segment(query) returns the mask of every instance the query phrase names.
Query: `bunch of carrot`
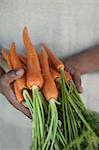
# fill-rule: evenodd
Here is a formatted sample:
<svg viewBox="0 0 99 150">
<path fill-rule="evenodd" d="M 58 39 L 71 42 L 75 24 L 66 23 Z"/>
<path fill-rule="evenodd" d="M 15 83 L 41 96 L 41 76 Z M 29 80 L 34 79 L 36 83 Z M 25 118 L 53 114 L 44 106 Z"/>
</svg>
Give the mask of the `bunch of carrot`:
<svg viewBox="0 0 99 150">
<path fill-rule="evenodd" d="M 14 81 L 13 86 L 16 97 L 19 102 L 25 102 L 31 113 L 32 117 L 32 143 L 30 149 L 33 150 L 52 150 L 56 149 L 58 150 L 63 149 L 78 150 L 82 149 L 83 145 L 84 145 L 86 149 L 98 149 L 99 139 L 85 118 L 84 113 L 86 109 L 78 93 L 74 83 L 71 76 L 68 71 L 65 70 L 64 65 L 48 47 L 44 44 L 42 44 L 40 53 L 37 55 L 36 50 L 30 39 L 27 27 L 24 27 L 23 32 L 23 41 L 27 54 L 25 58 L 21 55 L 17 54 L 16 49 L 16 43 L 12 42 L 9 54 L 3 47 L 2 52 L 2 56 L 6 61 L 8 65 L 9 70 L 16 69 L 24 68 L 25 73 L 21 78 Z M 31 90 L 32 96 L 29 93 Z"/>
</svg>

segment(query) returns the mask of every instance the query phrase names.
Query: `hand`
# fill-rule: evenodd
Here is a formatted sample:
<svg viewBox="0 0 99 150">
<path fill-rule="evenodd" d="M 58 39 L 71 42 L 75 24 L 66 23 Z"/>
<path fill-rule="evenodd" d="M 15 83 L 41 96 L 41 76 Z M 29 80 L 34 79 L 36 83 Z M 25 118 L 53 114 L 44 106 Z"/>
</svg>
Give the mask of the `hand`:
<svg viewBox="0 0 99 150">
<path fill-rule="evenodd" d="M 27 108 L 23 105 L 17 101 L 16 96 L 15 97 L 14 92 L 11 87 L 11 83 L 15 80 L 19 78 L 24 74 L 24 70 L 22 69 L 18 70 L 14 70 L 7 72 L 9 73 L 4 73 L 4 72 L 0 66 L 0 93 L 2 93 L 7 99 L 10 103 L 12 105 L 18 110 L 19 110 L 23 113 L 28 117 L 31 118 L 31 115 L 28 108 Z"/>
<path fill-rule="evenodd" d="M 81 76 L 79 75 L 81 75 L 79 70 L 77 66 L 77 62 L 73 61 L 75 60 L 70 59 L 72 60 L 69 60 L 68 59 L 64 61 L 65 67 L 68 72 L 72 75 L 74 82 L 79 93 L 82 93 L 83 91 L 83 89 L 81 85 Z"/>
</svg>

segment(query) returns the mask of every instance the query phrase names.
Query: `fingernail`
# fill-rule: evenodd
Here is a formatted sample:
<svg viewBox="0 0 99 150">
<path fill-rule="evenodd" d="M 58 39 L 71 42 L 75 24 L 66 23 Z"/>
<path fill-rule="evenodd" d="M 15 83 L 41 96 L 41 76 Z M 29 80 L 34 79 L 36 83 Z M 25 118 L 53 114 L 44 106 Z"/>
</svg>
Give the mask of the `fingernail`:
<svg viewBox="0 0 99 150">
<path fill-rule="evenodd" d="M 16 75 L 20 76 L 24 74 L 24 69 L 18 69 L 20 70 L 16 71 Z"/>
</svg>

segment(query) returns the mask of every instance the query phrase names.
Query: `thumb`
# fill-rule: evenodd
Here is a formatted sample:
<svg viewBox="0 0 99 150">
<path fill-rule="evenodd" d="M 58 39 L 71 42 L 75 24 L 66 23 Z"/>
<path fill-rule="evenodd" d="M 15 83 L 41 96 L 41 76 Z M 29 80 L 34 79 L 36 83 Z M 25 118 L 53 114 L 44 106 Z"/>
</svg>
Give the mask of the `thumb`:
<svg viewBox="0 0 99 150">
<path fill-rule="evenodd" d="M 3 84 L 8 85 L 15 80 L 16 80 L 22 77 L 24 73 L 24 69 L 20 69 L 18 70 L 12 70 L 2 76 L 2 78 Z"/>
</svg>

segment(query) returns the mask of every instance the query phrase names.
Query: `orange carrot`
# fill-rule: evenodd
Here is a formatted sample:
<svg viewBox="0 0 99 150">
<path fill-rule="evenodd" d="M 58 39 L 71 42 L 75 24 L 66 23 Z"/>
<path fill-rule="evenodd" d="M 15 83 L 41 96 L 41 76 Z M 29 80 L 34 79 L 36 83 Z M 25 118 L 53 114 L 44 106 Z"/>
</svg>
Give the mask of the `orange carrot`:
<svg viewBox="0 0 99 150">
<path fill-rule="evenodd" d="M 48 61 L 48 57 L 46 51 L 45 52 L 44 48 L 42 48 L 39 56 L 40 58 L 40 62 L 43 75 L 44 79 L 44 84 L 42 90 L 43 93 L 46 99 L 49 103 L 49 107 L 48 116 L 51 116 L 50 117 L 50 118 L 48 117 L 48 119 L 50 122 L 48 129 L 49 128 L 46 138 L 46 139 L 44 143 L 43 149 L 47 149 L 45 148 L 50 149 L 48 148 L 52 149 L 53 149 L 53 146 L 55 142 L 55 138 L 57 133 L 58 121 L 58 115 L 57 108 L 55 102 L 56 99 L 57 101 L 58 93 L 54 80 L 51 75 L 49 66 Z"/>
<path fill-rule="evenodd" d="M 27 85 L 29 89 L 31 89 L 33 85 L 38 86 L 36 87 L 42 88 L 43 84 L 43 78 L 42 78 L 40 66 L 38 56 L 34 47 L 31 41 L 29 36 L 27 27 L 24 27 L 23 32 L 23 40 L 25 47 L 27 50 Z"/>
<path fill-rule="evenodd" d="M 27 65 L 27 61 L 26 57 L 22 56 L 23 55 L 18 55 L 19 58 L 21 62 L 25 65 Z"/>
<path fill-rule="evenodd" d="M 24 98 L 23 97 L 21 92 L 18 88 L 16 81 L 15 81 L 13 85 L 14 85 L 14 89 L 15 95 L 18 101 L 21 102 L 22 102 Z M 13 68 L 11 63 L 9 55 L 6 51 L 7 50 L 3 48 L 2 51 L 2 55 L 7 62 L 8 66 L 10 70 Z"/>
<path fill-rule="evenodd" d="M 43 47 L 46 51 L 49 57 L 49 58 L 52 62 L 52 63 L 56 69 L 57 70 L 59 71 L 61 67 L 62 68 L 64 69 L 64 65 L 56 56 L 52 51 L 52 50 L 48 48 L 45 44 L 42 44 Z"/>
<path fill-rule="evenodd" d="M 11 64 L 12 62 L 13 69 L 19 69 L 24 67 L 24 66 L 20 61 L 17 55 L 16 50 L 16 46 L 14 42 L 13 42 L 11 46 L 10 52 L 9 57 L 10 55 Z M 26 81 L 25 76 L 24 74 L 21 78 L 16 80 L 17 85 L 19 90 L 24 90 L 22 89 L 26 88 Z"/>
<path fill-rule="evenodd" d="M 56 70 L 60 71 L 60 68 L 63 68 L 64 70 L 64 65 L 56 56 L 51 50 L 52 49 L 50 49 L 44 44 L 42 44 L 42 45 L 48 54 L 49 58 L 49 62 L 50 61 L 52 61 L 52 63 L 56 69 Z M 72 80 L 72 78 L 69 72 L 67 71 L 65 71 L 66 79 L 68 80 Z M 50 63 L 51 63 L 51 62 L 50 62 Z"/>
<path fill-rule="evenodd" d="M 61 77 L 61 74 L 57 71 L 54 69 L 50 67 L 50 71 L 52 76 L 55 82 L 56 79 L 59 79 L 60 81 Z"/>
<path fill-rule="evenodd" d="M 46 52 L 42 47 L 40 54 L 39 53 L 41 67 L 43 75 L 44 75 L 44 82 L 43 89 L 42 90 L 45 97 L 49 102 L 52 98 L 53 99 L 57 100 L 58 94 L 58 92 L 54 81 L 51 75 L 48 62 L 48 57 Z"/>
<path fill-rule="evenodd" d="M 54 67 L 52 63 L 52 62 L 48 56 L 48 60 L 49 66 L 53 68 Z"/>
<path fill-rule="evenodd" d="M 22 95 L 22 91 L 20 91 L 17 85 L 17 84 L 16 80 L 13 85 L 14 85 L 14 89 L 15 95 L 18 101 L 21 102 L 24 100 L 23 96 Z"/>
<path fill-rule="evenodd" d="M 10 71 L 12 69 L 12 65 L 10 60 L 9 55 L 4 47 L 2 50 L 2 55 L 3 57 L 6 61 L 8 65 Z"/>
</svg>

